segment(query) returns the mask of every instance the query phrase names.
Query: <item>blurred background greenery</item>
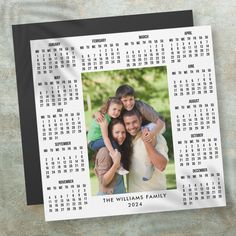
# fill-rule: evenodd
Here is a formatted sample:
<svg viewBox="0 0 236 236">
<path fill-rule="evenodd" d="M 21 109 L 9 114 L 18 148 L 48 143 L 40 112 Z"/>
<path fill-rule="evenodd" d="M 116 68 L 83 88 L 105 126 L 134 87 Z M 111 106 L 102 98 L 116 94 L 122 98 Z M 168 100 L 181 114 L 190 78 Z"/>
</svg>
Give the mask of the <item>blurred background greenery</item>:
<svg viewBox="0 0 236 236">
<path fill-rule="evenodd" d="M 150 105 L 164 118 L 166 125 L 166 131 L 164 135 L 167 141 L 169 152 L 168 151 L 169 161 L 166 171 L 167 181 L 167 188 L 170 189 L 176 188 L 176 180 L 174 162 L 172 137 L 170 112 L 169 103 L 168 86 L 166 66 L 161 67 L 141 68 L 136 69 L 114 70 L 110 71 L 88 72 L 82 74 L 83 90 L 83 94 L 85 111 L 86 127 L 88 131 L 94 112 L 98 111 L 102 104 L 110 97 L 115 95 L 115 91 L 120 85 L 127 84 L 133 87 L 136 93 L 136 99 L 140 99 Z M 90 172 L 92 190 L 92 194 L 95 195 L 98 189 L 98 185 L 96 177 L 93 170 L 94 166 L 93 154 L 89 150 Z"/>
</svg>

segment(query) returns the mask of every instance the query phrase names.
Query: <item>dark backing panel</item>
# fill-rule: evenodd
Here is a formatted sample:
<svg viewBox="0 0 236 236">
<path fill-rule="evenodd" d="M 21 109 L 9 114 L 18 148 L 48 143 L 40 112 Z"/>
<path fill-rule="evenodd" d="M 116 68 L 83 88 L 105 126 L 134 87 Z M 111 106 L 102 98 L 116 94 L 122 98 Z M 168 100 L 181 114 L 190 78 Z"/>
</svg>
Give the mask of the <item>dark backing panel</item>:
<svg viewBox="0 0 236 236">
<path fill-rule="evenodd" d="M 15 57 L 18 95 L 20 118 L 21 132 L 24 166 L 27 203 L 28 205 L 39 204 L 43 203 L 43 199 L 41 178 L 39 152 L 34 94 L 32 72 L 30 48 L 30 40 L 52 38 L 78 36 L 84 35 L 112 33 L 147 30 L 193 26 L 193 18 L 191 9 L 186 11 L 168 12 L 126 16 L 99 18 L 67 21 L 40 23 L 17 25 L 13 25 L 13 34 Z"/>
</svg>

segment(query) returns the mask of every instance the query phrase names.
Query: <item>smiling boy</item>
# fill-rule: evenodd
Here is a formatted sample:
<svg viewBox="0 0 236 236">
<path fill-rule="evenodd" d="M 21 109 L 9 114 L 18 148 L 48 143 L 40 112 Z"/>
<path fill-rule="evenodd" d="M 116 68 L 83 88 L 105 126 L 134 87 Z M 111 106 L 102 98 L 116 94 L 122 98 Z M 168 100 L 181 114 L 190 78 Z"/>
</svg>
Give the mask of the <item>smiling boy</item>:
<svg viewBox="0 0 236 236">
<path fill-rule="evenodd" d="M 148 132 L 146 137 L 145 138 L 146 141 L 151 142 L 153 138 L 159 134 L 162 129 L 164 130 L 165 124 L 160 117 L 160 115 L 151 106 L 140 100 L 135 99 L 135 92 L 133 88 L 131 86 L 127 85 L 122 85 L 116 89 L 116 97 L 120 99 L 122 103 L 125 110 L 129 111 L 135 108 L 140 112 L 142 116 L 143 124 L 141 125 L 145 125 L 148 123 L 153 123 L 156 125 L 152 130 Z"/>
</svg>

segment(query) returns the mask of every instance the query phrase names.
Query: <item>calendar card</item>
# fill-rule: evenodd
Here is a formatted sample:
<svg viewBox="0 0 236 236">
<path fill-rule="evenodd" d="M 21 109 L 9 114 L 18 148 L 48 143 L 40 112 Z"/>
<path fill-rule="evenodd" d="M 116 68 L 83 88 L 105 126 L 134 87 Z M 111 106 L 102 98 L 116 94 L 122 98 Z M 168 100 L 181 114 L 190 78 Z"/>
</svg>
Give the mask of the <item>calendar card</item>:
<svg viewBox="0 0 236 236">
<path fill-rule="evenodd" d="M 136 15 L 99 18 L 53 22 L 17 25 L 13 25 L 13 33 L 16 69 L 20 119 L 22 145 L 23 153 L 26 195 L 28 205 L 43 203 L 42 187 L 38 140 L 37 124 L 36 120 L 35 101 L 33 83 L 32 67 L 30 45 L 30 40 L 67 37 L 87 35 L 101 34 L 147 30 L 169 28 L 193 26 L 193 18 L 191 9 L 183 11 L 166 12 Z M 48 103 L 48 94 L 46 95 L 47 99 L 46 101 L 43 94 L 41 98 L 41 105 L 44 106 Z M 78 88 L 71 94 L 77 98 Z M 55 58 L 52 59 L 57 63 Z M 94 103 L 94 99 L 90 102 Z M 83 73 L 84 77 L 87 74 Z M 95 108 L 93 103 L 93 110 Z"/>
<path fill-rule="evenodd" d="M 168 29 L 157 29 L 66 37 L 31 40 L 30 46 L 33 76 L 33 87 L 35 103 L 45 216 L 46 221 L 143 213 L 225 206 L 225 194 L 216 87 L 211 26 L 199 26 Z"/>
</svg>

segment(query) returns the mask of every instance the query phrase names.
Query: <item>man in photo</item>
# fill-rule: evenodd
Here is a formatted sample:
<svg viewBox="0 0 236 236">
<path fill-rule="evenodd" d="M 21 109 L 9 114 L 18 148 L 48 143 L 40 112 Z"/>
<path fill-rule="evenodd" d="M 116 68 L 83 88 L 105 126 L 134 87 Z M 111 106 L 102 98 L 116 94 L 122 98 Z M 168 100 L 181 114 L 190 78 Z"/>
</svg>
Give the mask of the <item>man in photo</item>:
<svg viewBox="0 0 236 236">
<path fill-rule="evenodd" d="M 149 130 L 146 128 L 141 129 L 142 122 L 142 118 L 140 112 L 136 109 L 132 109 L 132 110 L 124 112 L 123 117 L 124 122 L 126 130 L 132 137 L 133 153 L 131 157 L 131 163 L 128 176 L 128 192 L 141 192 L 145 191 L 166 190 L 166 177 L 164 171 L 168 162 L 168 149 L 166 141 L 164 137 L 160 134 L 155 138 L 151 142 L 145 141 L 145 137 Z M 146 170 L 146 166 L 148 162 L 152 163 L 154 167 L 154 171 L 151 178 L 147 181 L 143 181 L 143 174 Z"/>
</svg>

